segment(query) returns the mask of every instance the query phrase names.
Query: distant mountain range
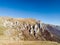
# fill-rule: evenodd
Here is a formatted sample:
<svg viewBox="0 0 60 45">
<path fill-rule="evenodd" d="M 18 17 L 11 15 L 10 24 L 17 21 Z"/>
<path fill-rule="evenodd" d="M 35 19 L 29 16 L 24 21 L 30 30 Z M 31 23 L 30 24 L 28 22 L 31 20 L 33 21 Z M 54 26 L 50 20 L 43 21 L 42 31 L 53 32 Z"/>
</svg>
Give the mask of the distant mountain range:
<svg viewBox="0 0 60 45">
<path fill-rule="evenodd" d="M 34 19 L 30 18 L 16 18 L 4 17 L 0 17 L 0 35 L 9 37 L 10 40 L 12 37 L 12 40 L 27 40 L 34 41 L 32 40 L 41 41 L 53 41 L 60 42 L 60 26 L 59 26 L 48 24 L 43 23 L 39 20 Z"/>
</svg>

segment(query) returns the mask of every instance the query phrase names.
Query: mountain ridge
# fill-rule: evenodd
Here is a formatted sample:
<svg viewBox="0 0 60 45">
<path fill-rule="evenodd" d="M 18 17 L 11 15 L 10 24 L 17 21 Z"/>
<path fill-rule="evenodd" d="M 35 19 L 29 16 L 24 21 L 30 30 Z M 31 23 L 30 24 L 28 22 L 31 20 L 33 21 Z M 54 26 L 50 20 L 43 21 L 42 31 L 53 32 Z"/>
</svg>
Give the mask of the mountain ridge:
<svg viewBox="0 0 60 45">
<path fill-rule="evenodd" d="M 0 31 L 2 31 L 1 33 L 3 33 L 3 35 L 5 35 L 5 36 L 9 37 L 10 40 L 12 38 L 12 40 L 30 40 L 30 41 L 37 40 L 37 41 L 56 41 L 56 42 L 60 42 L 60 35 L 59 34 L 60 34 L 60 26 L 55 26 L 56 25 L 46 24 L 41 22 L 40 20 L 32 19 L 32 18 L 22 18 L 20 19 L 20 18 L 10 18 L 8 17 L 8 18 L 7 17 L 0 17 L 0 24 L 2 28 L 0 28 Z M 3 29 L 4 28 L 4 29 Z M 2 29 L 2 30 L 1 29 Z M 4 30 L 4 31 L 3 31 Z"/>
</svg>

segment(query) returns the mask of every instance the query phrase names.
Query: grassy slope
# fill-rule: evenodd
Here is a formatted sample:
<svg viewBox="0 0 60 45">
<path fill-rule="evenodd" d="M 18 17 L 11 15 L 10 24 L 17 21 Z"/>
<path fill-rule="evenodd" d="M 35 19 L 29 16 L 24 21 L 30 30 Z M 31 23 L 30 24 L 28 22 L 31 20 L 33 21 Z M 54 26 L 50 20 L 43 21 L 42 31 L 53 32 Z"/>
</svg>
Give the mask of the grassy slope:
<svg viewBox="0 0 60 45">
<path fill-rule="evenodd" d="M 1 45 L 60 45 L 59 43 L 47 41 L 18 41 L 20 42 L 16 41 L 10 41 L 12 42 L 8 41 L 2 41 L 0 44 Z"/>
<path fill-rule="evenodd" d="M 1 25 L 2 23 L 2 18 L 0 18 L 0 45 L 60 45 L 59 43 L 47 41 L 18 41 L 20 42 L 16 41 L 12 41 L 8 40 L 8 37 L 5 37 L 3 34 L 3 32 L 7 29 L 5 28 Z M 29 19 L 31 20 L 27 19 L 24 21 L 29 20 L 30 21 L 27 21 L 28 23 L 31 22 L 31 24 L 32 24 L 36 21 L 32 22 L 34 21 L 31 19 Z M 19 21 L 23 21 L 25 20 L 23 19 Z M 6 41 L 6 39 L 7 39 L 7 40 Z"/>
</svg>

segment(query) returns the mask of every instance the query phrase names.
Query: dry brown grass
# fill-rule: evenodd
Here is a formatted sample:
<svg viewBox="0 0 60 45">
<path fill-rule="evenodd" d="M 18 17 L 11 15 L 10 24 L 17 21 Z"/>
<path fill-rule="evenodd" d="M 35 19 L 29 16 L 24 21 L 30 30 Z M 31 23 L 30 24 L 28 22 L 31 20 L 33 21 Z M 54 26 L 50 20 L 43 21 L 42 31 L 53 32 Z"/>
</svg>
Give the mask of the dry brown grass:
<svg viewBox="0 0 60 45">
<path fill-rule="evenodd" d="M 5 40 L 7 41 L 2 40 L 4 41 L 0 41 L 0 45 L 60 45 L 59 43 L 47 41 L 11 41 Z"/>
<path fill-rule="evenodd" d="M 0 45 L 60 45 L 60 44 L 56 42 L 46 41 L 25 41 L 19 40 L 21 41 L 11 40 L 7 38 L 9 37 L 1 36 L 0 37 Z"/>
</svg>

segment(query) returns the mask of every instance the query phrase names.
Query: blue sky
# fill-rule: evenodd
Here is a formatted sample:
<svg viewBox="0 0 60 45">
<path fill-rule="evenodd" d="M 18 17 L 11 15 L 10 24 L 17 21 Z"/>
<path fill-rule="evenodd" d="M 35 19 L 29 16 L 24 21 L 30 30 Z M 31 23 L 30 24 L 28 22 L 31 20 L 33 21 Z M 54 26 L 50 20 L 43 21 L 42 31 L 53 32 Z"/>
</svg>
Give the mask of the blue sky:
<svg viewBox="0 0 60 45">
<path fill-rule="evenodd" d="M 34 18 L 40 20 L 42 20 L 42 22 L 56 25 L 60 25 L 60 1 L 58 0 L 0 0 L 0 16 L 7 16 L 17 18 Z"/>
</svg>

